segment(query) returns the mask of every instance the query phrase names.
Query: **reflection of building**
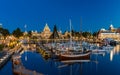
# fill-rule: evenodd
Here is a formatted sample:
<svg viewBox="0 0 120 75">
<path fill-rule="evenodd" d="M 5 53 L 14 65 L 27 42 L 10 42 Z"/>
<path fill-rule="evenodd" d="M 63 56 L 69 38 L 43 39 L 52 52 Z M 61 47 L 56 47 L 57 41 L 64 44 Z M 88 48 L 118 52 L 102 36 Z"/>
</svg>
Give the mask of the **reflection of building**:
<svg viewBox="0 0 120 75">
<path fill-rule="evenodd" d="M 46 24 L 44 28 L 43 32 L 41 32 L 41 37 L 45 39 L 48 39 L 52 33 L 50 30 L 50 29 L 47 23 Z"/>
<path fill-rule="evenodd" d="M 100 39 L 108 38 L 112 38 L 116 40 L 119 40 L 120 36 L 119 38 L 120 35 L 117 28 L 114 28 L 112 24 L 111 24 L 109 29 L 107 30 L 106 31 L 103 27 L 99 32 L 98 37 Z"/>
</svg>

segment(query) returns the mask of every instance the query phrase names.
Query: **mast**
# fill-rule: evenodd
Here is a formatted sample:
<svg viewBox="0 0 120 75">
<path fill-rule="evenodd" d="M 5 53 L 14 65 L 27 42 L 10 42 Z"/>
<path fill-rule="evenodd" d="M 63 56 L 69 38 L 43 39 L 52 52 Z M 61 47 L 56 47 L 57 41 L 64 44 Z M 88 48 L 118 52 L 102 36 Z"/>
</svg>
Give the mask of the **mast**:
<svg viewBox="0 0 120 75">
<path fill-rule="evenodd" d="M 27 29 L 26 29 L 27 28 L 27 25 L 25 24 L 24 28 L 25 28 L 25 39 L 27 41 L 27 36 L 26 35 L 27 34 Z M 25 61 L 27 61 L 27 50 L 26 50 L 26 53 L 25 53 Z M 27 48 L 26 48 L 27 49 Z"/>
<path fill-rule="evenodd" d="M 82 18 L 81 16 L 80 23 L 80 40 L 82 40 Z"/>
<path fill-rule="evenodd" d="M 82 44 L 82 16 L 80 19 L 80 48 L 82 51 L 83 53 Z"/>
<path fill-rule="evenodd" d="M 72 45 L 72 37 L 71 32 L 71 28 L 72 22 L 71 24 L 71 19 L 69 20 L 70 24 L 70 49 Z"/>
</svg>

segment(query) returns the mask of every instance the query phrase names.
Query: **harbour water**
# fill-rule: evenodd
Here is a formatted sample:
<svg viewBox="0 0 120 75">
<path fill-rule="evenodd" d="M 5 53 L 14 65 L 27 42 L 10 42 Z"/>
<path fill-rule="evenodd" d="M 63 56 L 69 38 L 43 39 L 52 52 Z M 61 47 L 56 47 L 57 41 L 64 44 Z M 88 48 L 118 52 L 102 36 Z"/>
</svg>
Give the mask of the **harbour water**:
<svg viewBox="0 0 120 75">
<path fill-rule="evenodd" d="M 85 62 L 71 63 L 67 64 L 53 59 L 44 59 L 39 53 L 31 52 L 27 51 L 29 52 L 24 52 L 21 57 L 22 63 L 23 64 L 25 68 L 41 73 L 45 75 L 120 75 L 120 47 L 118 44 L 114 49 L 106 52 L 102 54 L 93 54 L 91 55 L 90 62 Z M 9 60 L 4 67 L 0 69 L 0 75 L 13 75 L 12 70 L 12 65 L 11 60 Z M 25 58 L 27 55 L 27 60 L 25 60 Z"/>
</svg>

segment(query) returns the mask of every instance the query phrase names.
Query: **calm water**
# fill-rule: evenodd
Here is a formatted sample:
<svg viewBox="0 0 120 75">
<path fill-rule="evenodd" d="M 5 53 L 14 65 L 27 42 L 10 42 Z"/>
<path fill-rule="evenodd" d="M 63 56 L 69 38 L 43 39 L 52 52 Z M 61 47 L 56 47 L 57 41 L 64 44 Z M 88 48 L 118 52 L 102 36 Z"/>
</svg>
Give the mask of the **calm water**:
<svg viewBox="0 0 120 75">
<path fill-rule="evenodd" d="M 22 54 L 22 59 L 21 57 L 23 65 L 28 69 L 38 71 L 36 72 L 42 73 L 46 75 L 120 75 L 120 46 L 116 46 L 113 50 L 109 51 L 104 54 L 98 55 L 91 55 L 91 62 L 77 63 L 70 64 L 68 65 L 51 59 L 45 60 L 41 55 L 37 53 L 29 52 Z M 0 70 L 0 75 L 13 75 L 12 72 L 12 68 L 11 61 L 10 61 L 1 69 Z M 25 58 L 26 54 L 28 58 L 26 62 L 25 59 Z M 60 67 L 61 66 L 63 67 Z"/>
</svg>

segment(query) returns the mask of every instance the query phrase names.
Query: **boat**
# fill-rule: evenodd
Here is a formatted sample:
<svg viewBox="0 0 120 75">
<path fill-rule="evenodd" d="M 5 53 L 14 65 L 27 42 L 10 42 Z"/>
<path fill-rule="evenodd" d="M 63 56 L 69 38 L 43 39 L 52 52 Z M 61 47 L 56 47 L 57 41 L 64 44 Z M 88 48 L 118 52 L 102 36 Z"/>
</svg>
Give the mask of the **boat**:
<svg viewBox="0 0 120 75">
<path fill-rule="evenodd" d="M 90 62 L 92 61 L 88 59 L 86 60 L 64 60 L 60 62 L 68 64 L 73 63 L 82 63 L 86 62 Z"/>
<path fill-rule="evenodd" d="M 90 59 L 90 55 L 91 51 L 87 51 L 82 53 L 80 52 L 75 52 L 63 53 L 59 55 L 59 60 L 85 60 Z"/>
<path fill-rule="evenodd" d="M 86 60 L 86 59 L 90 59 L 90 53 L 92 52 L 90 50 L 88 50 L 85 47 L 82 47 L 82 45 L 80 45 L 81 46 L 80 49 L 76 51 L 76 50 L 73 50 L 71 51 L 71 50 L 69 50 L 65 52 L 60 53 L 60 55 L 59 55 L 59 59 L 61 62 L 62 60 Z M 71 20 L 70 20 L 70 26 L 71 26 Z M 70 45 L 72 41 L 70 40 Z M 70 48 L 73 46 L 69 45 L 70 46 Z M 70 29 L 71 29 L 71 28 Z M 71 31 L 71 30 L 70 30 Z M 70 34 L 71 34 L 71 33 Z M 81 44 L 81 43 L 80 43 Z"/>
</svg>

